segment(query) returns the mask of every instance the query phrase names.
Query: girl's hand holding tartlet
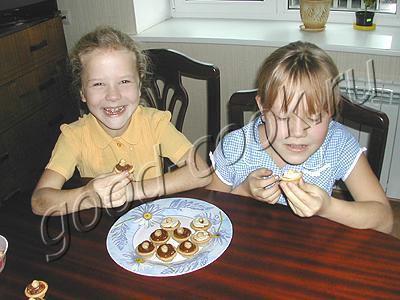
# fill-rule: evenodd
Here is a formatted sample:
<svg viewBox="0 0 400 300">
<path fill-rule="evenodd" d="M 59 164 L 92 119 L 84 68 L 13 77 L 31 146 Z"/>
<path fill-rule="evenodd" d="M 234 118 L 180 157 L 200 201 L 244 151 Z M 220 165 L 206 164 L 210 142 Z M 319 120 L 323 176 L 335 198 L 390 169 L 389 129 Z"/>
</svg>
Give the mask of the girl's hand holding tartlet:
<svg viewBox="0 0 400 300">
<path fill-rule="evenodd" d="M 295 214 L 301 217 L 310 217 L 315 215 L 319 215 L 321 216 L 329 204 L 330 200 L 330 197 L 326 191 L 315 185 L 311 184 L 305 183 L 301 177 L 298 184 L 292 182 L 288 182 L 282 181 L 279 184 L 287 198 L 288 203 L 291 208 Z"/>
<path fill-rule="evenodd" d="M 254 171 L 250 173 L 246 179 L 240 186 L 241 188 L 245 189 L 250 196 L 258 200 L 271 204 L 275 204 L 278 200 L 281 194 L 278 182 L 279 182 L 279 177 L 272 174 L 270 170 L 265 168 L 261 168 Z"/>
<path fill-rule="evenodd" d="M 292 170 L 290 169 L 284 173 L 280 178 L 282 181 L 296 183 L 294 184 L 299 184 L 300 181 L 302 177 L 302 172 L 296 170 Z"/>
<path fill-rule="evenodd" d="M 120 174 L 110 173 L 102 175 L 95 178 L 88 183 L 86 187 L 90 194 L 94 194 L 96 195 L 95 199 L 99 199 L 101 202 L 96 204 L 97 207 L 112 208 L 118 207 L 124 204 L 128 201 L 130 184 L 129 172 L 118 173 Z"/>
</svg>

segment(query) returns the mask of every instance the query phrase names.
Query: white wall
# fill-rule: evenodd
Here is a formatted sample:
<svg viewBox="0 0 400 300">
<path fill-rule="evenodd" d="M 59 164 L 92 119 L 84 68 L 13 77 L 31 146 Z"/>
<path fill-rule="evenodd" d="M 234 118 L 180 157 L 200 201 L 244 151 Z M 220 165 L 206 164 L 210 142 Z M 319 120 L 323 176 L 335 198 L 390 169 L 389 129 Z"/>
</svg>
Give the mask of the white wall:
<svg viewBox="0 0 400 300">
<path fill-rule="evenodd" d="M 137 34 L 147 29 L 155 24 L 159 23 L 171 17 L 170 3 L 169 0 L 133 0 L 136 20 L 136 26 Z"/>
<path fill-rule="evenodd" d="M 69 10 L 71 18 L 71 25 L 64 25 L 64 30 L 68 49 L 71 49 L 74 43 L 84 34 L 92 30 L 97 26 L 102 25 L 109 25 L 128 33 L 135 34 L 136 32 L 136 26 L 132 0 L 116 0 L 112 1 L 108 0 L 57 0 L 59 10 Z"/>
<path fill-rule="evenodd" d="M 70 14 L 71 25 L 64 25 L 64 30 L 68 49 L 70 50 L 78 39 L 84 34 L 93 30 L 96 26 L 103 25 L 109 25 L 129 34 L 136 34 L 170 17 L 170 7 L 169 0 L 57 0 L 59 11 L 68 10 Z"/>
</svg>

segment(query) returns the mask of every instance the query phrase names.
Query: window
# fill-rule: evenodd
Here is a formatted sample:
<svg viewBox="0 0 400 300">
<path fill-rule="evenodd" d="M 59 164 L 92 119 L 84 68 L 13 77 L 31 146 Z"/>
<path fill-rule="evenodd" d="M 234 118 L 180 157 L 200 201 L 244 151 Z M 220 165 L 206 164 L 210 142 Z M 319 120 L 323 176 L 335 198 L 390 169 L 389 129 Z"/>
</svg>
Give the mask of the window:
<svg viewBox="0 0 400 300">
<path fill-rule="evenodd" d="M 332 11 L 356 11 L 365 8 L 363 1 L 359 0 L 332 0 Z M 374 10 L 380 13 L 386 13 L 395 14 L 396 12 L 397 0 L 378 0 L 375 5 Z M 300 0 L 288 0 L 288 5 L 289 9 L 298 9 L 299 7 Z"/>
<path fill-rule="evenodd" d="M 271 20 L 288 20 L 300 22 L 299 7 L 300 0 L 171 0 L 172 17 L 211 18 L 221 18 Z M 346 23 L 353 24 L 355 17 L 353 12 L 364 8 L 363 0 L 332 0 L 332 7 L 328 21 L 332 23 Z M 376 15 L 374 21 L 379 25 L 400 26 L 399 1 L 395 0 L 377 0 L 375 11 Z"/>
<path fill-rule="evenodd" d="M 217 0 L 171 0 L 172 4 L 172 17 L 194 17 L 217 18 L 226 18 L 249 19 L 273 19 L 274 15 L 276 15 L 278 2 L 285 4 L 283 0 L 245 0 L 239 1 Z"/>
</svg>

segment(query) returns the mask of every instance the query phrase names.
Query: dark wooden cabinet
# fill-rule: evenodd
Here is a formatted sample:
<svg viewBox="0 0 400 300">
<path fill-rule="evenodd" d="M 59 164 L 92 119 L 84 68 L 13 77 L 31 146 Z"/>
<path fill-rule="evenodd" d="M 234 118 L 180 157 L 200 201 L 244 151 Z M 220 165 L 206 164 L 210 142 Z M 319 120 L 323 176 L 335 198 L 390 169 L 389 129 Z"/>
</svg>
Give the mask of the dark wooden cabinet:
<svg viewBox="0 0 400 300">
<path fill-rule="evenodd" d="M 68 123 L 76 119 L 78 115 L 78 106 L 69 94 L 69 78 L 66 70 L 67 52 L 62 24 L 60 17 L 50 19 L 24 26 L 21 30 L 14 30 L 10 33 L 3 33 L 0 37 L 0 170 L 1 177 L 0 190 L 0 201 L 5 201 L 20 191 L 31 191 L 38 179 L 49 159 L 54 145 L 60 132 L 59 128 L 62 123 Z"/>
</svg>

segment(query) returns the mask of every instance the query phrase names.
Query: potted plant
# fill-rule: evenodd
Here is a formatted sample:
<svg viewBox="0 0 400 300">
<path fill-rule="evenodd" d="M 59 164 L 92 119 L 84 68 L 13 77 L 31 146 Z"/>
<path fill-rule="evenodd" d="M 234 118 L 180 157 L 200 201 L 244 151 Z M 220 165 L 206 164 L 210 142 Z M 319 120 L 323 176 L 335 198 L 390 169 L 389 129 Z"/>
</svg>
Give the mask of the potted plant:
<svg viewBox="0 0 400 300">
<path fill-rule="evenodd" d="M 300 0 L 300 14 L 303 25 L 300 26 L 301 29 L 307 31 L 321 31 L 325 29 L 325 25 L 328 19 L 332 0 Z"/>
<path fill-rule="evenodd" d="M 365 9 L 361 11 L 357 11 L 356 14 L 356 25 L 359 26 L 373 26 L 374 11 L 367 10 L 370 8 L 375 9 L 375 6 L 376 0 L 363 0 L 365 7 Z"/>
</svg>

